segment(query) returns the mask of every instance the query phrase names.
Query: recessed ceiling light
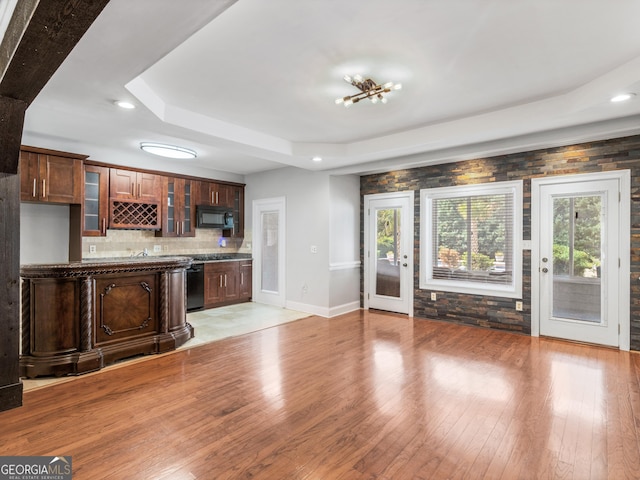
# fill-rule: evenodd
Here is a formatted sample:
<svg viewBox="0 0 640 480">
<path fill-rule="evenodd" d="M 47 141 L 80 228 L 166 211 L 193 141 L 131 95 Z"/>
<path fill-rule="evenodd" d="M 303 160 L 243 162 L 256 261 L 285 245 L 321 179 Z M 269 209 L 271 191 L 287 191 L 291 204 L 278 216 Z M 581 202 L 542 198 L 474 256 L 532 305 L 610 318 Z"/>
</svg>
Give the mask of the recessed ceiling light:
<svg viewBox="0 0 640 480">
<path fill-rule="evenodd" d="M 322 158 L 318 156 L 315 156 L 311 159 L 315 162 L 317 162 L 317 163 L 322 161 Z"/>
<path fill-rule="evenodd" d="M 622 102 L 628 100 L 629 100 L 635 96 L 635 93 L 632 93 L 628 92 L 630 93 L 625 93 L 617 95 L 611 98 L 610 102 Z"/>
<path fill-rule="evenodd" d="M 135 109 L 136 107 L 133 103 L 126 101 L 115 101 L 114 103 L 119 107 L 125 109 Z"/>
<path fill-rule="evenodd" d="M 197 152 L 191 149 L 172 145 L 163 144 L 146 142 L 142 142 L 139 147 L 144 151 L 156 155 L 169 158 L 182 159 L 191 159 L 197 157 Z"/>
</svg>

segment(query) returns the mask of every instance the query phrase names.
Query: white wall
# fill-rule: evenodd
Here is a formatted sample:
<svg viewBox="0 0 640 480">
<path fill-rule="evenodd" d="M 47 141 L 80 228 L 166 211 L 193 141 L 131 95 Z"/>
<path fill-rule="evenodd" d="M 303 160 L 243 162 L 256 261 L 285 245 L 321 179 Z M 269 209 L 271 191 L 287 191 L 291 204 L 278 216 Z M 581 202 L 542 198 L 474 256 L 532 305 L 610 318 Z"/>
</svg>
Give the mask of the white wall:
<svg viewBox="0 0 640 480">
<path fill-rule="evenodd" d="M 39 263 L 65 263 L 69 261 L 69 205 L 64 205 L 20 203 L 20 264 Z"/>
<path fill-rule="evenodd" d="M 247 215 L 245 228 L 248 238 L 252 238 L 252 200 L 284 196 L 286 200 L 286 301 L 287 307 L 325 316 L 330 316 L 337 305 L 332 297 L 332 278 L 331 263 L 348 263 L 359 258 L 359 229 L 359 182 L 356 177 L 348 179 L 334 178 L 323 172 L 312 172 L 292 167 L 246 176 L 245 209 Z M 355 299 L 359 302 L 359 275 L 356 280 L 349 273 L 346 284 L 341 290 L 346 296 L 342 295 L 337 301 L 350 304 L 352 310 Z M 342 224 L 335 229 L 330 228 L 334 218 Z M 344 277 L 344 270 L 338 269 L 337 277 Z M 335 204 L 332 199 L 332 189 L 337 196 Z M 317 253 L 311 253 L 311 246 L 317 247 Z"/>
<path fill-rule="evenodd" d="M 360 303 L 360 180 L 358 176 L 352 175 L 330 176 L 330 222 L 329 226 L 330 234 L 330 300 L 331 316 L 358 308 Z"/>
</svg>

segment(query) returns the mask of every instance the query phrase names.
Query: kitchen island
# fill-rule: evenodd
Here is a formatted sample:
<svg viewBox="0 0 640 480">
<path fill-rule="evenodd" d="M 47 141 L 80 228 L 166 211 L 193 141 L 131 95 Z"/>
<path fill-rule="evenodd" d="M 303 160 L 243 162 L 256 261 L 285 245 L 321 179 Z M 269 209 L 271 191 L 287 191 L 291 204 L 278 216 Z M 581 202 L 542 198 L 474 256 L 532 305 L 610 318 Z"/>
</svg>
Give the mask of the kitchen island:
<svg viewBox="0 0 640 480">
<path fill-rule="evenodd" d="M 143 354 L 156 354 L 174 350 L 193 337 L 193 328 L 186 320 L 186 269 L 193 262 L 191 257 L 137 257 L 129 258 L 101 259 L 61 264 L 25 265 L 21 267 L 22 289 L 22 303 L 20 373 L 22 377 L 77 375 L 98 370 L 121 359 Z"/>
</svg>

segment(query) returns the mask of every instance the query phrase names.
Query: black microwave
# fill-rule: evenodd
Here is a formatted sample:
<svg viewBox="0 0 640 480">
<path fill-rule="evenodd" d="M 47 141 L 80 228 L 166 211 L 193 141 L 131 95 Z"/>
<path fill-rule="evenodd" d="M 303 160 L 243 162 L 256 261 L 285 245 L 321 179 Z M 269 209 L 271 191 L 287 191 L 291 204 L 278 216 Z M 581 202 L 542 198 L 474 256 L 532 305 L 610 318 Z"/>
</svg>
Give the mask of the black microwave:
<svg viewBox="0 0 640 480">
<path fill-rule="evenodd" d="M 210 228 L 231 229 L 234 227 L 233 212 L 227 207 L 201 205 L 197 205 L 196 208 L 197 221 L 196 226 L 198 228 Z"/>
</svg>

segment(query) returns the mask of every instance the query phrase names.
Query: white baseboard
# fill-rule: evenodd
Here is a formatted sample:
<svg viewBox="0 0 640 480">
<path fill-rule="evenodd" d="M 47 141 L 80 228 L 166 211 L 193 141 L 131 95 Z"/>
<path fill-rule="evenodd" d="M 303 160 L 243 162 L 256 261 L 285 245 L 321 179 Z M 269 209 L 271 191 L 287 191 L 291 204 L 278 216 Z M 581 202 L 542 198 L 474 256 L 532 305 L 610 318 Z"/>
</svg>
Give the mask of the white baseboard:
<svg viewBox="0 0 640 480">
<path fill-rule="evenodd" d="M 330 308 L 321 307 L 316 305 L 307 304 L 296 302 L 287 301 L 285 308 L 303 312 L 327 318 L 329 318 L 360 309 L 360 305 L 359 301 L 354 302 Z"/>
</svg>

